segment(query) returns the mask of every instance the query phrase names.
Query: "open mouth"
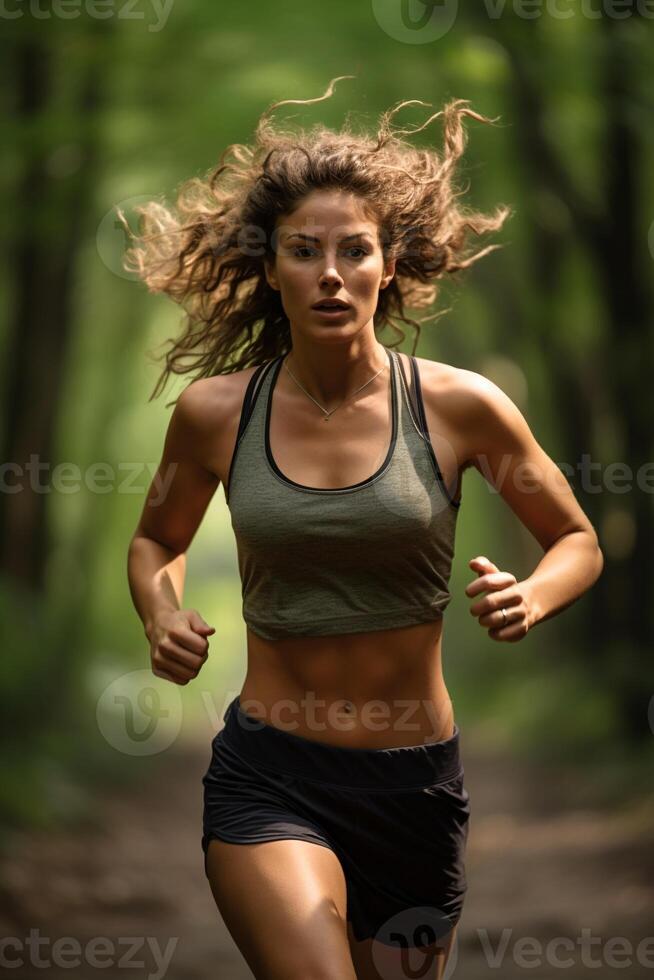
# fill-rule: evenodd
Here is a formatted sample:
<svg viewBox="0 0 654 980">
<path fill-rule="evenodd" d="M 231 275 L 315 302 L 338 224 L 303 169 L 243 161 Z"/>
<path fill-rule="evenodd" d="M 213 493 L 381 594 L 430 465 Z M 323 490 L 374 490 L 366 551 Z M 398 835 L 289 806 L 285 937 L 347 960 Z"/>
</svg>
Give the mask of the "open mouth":
<svg viewBox="0 0 654 980">
<path fill-rule="evenodd" d="M 338 302 L 339 303 L 329 302 L 314 304 L 312 309 L 322 312 L 333 313 L 344 312 L 350 309 L 349 304 Z"/>
</svg>

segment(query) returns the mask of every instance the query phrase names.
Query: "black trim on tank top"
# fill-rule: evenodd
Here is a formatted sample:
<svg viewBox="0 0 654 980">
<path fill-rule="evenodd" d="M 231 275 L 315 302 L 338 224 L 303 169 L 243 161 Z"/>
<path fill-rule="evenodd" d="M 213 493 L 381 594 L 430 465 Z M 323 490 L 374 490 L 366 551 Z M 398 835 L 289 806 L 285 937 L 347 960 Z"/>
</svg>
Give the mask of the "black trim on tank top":
<svg viewBox="0 0 654 980">
<path fill-rule="evenodd" d="M 445 483 L 429 434 L 428 426 L 425 413 L 419 371 L 416 358 L 411 354 L 411 366 L 416 394 L 421 435 L 425 441 L 435 473 L 445 496 L 451 506 L 455 508 L 459 508 L 462 500 L 456 501 L 451 497 Z"/>
<path fill-rule="evenodd" d="M 226 500 L 229 500 L 229 496 L 232 474 L 234 463 L 241 440 L 251 416 L 258 392 L 258 380 L 263 376 L 265 369 L 274 361 L 268 361 L 258 366 L 251 376 L 246 388 L 242 404 L 238 428 L 229 468 L 228 477 L 226 488 Z M 255 394 L 255 387 L 257 391 Z"/>
<path fill-rule="evenodd" d="M 418 410 L 416 402 L 415 389 L 412 379 L 407 378 L 402 359 L 398 352 L 394 352 L 400 369 L 404 383 L 404 389 L 407 396 L 405 400 L 408 405 L 411 416 L 418 431 L 421 432 L 421 428 L 418 416 Z"/>
<path fill-rule="evenodd" d="M 264 440 L 266 457 L 274 473 L 287 485 L 305 491 L 319 493 L 336 493 L 360 489 L 370 484 L 382 475 L 388 469 L 393 456 L 397 439 L 398 419 L 397 389 L 393 357 L 389 349 L 385 347 L 390 366 L 391 382 L 391 408 L 392 425 L 390 442 L 385 459 L 375 473 L 358 483 L 344 487 L 332 488 L 325 488 L 309 487 L 288 478 L 278 467 L 273 457 L 270 444 L 270 420 L 274 387 L 281 368 L 284 355 L 280 356 L 269 385 L 264 427 Z"/>
</svg>

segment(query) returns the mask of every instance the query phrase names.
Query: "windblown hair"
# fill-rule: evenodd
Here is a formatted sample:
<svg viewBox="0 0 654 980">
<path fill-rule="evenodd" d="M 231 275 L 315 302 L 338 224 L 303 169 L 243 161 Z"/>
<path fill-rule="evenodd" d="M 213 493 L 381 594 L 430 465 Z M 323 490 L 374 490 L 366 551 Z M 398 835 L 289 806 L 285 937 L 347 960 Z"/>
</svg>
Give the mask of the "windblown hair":
<svg viewBox="0 0 654 980">
<path fill-rule="evenodd" d="M 438 293 L 437 280 L 466 268 L 499 245 L 490 245 L 473 254 L 465 250 L 468 231 L 477 236 L 500 229 L 512 209 L 500 205 L 491 216 L 465 208 L 456 199 L 463 193 L 454 186 L 455 169 L 467 142 L 461 119 L 465 115 L 487 124 L 496 122 L 468 108 L 469 100 L 453 99 L 421 125 L 411 130 L 391 128 L 392 118 L 408 104 L 430 105 L 419 100 L 404 101 L 382 114 L 375 137 L 354 133 L 348 120 L 338 133 L 320 124 L 299 132 L 274 127 L 268 115 L 281 105 L 318 103 L 331 95 L 338 77 L 320 98 L 275 102 L 262 114 L 255 131 L 254 145 L 232 144 L 225 149 L 217 167 L 180 185 L 174 210 L 155 200 L 135 209 L 141 216 L 140 235 L 133 235 L 119 207 L 117 213 L 133 244 L 125 254 L 124 267 L 141 278 L 152 293 L 164 292 L 186 310 L 185 328 L 165 355 L 165 366 L 150 398 L 156 397 L 171 375 L 195 371 L 196 378 L 242 370 L 291 350 L 291 329 L 278 292 L 269 285 L 264 274 L 264 257 L 274 263 L 273 235 L 278 217 L 289 216 L 307 194 L 320 189 L 341 189 L 360 197 L 366 214 L 377 221 L 384 259 L 396 258 L 396 274 L 386 289 L 380 289 L 373 323 L 376 333 L 388 325 L 398 335 L 395 346 L 405 338 L 400 322 L 415 327 L 414 354 L 422 324 L 446 311 L 414 321 L 405 311 L 432 308 Z M 421 131 L 442 115 L 444 143 L 442 152 L 414 147 L 401 138 Z"/>
</svg>

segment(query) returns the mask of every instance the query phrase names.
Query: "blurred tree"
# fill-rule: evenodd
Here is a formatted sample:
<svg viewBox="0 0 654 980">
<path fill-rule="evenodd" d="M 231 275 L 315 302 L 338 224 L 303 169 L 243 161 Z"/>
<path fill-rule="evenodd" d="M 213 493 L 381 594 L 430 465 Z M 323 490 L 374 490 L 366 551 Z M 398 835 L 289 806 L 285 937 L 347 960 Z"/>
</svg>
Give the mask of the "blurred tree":
<svg viewBox="0 0 654 980">
<path fill-rule="evenodd" d="M 53 442 L 71 338 L 75 262 L 81 241 L 88 230 L 100 136 L 99 115 L 103 76 L 93 41 L 107 43 L 107 24 L 91 20 L 78 20 L 73 51 L 55 45 L 60 34 L 54 21 L 44 23 L 26 17 L 8 23 L 16 25 L 13 43 L 9 46 L 10 70 L 14 83 L 13 151 L 19 156 L 11 213 L 13 239 L 9 257 L 12 269 L 5 351 L 5 379 L 0 417 L 4 419 L 0 458 L 10 461 L 20 474 L 12 484 L 21 489 L 0 494 L 0 574 L 28 590 L 38 592 L 44 587 L 44 571 L 49 549 L 47 513 L 51 495 L 36 487 L 49 482 L 55 462 Z M 44 475 L 38 468 L 44 463 L 48 467 Z M 71 85 L 62 84 L 66 75 Z"/>
<path fill-rule="evenodd" d="M 587 93 L 588 103 L 601 106 L 601 121 L 599 182 L 577 179 L 561 144 L 553 139 L 548 122 L 553 100 L 561 96 L 561 83 L 554 73 L 561 72 L 564 94 L 569 83 L 559 22 L 555 42 L 541 24 L 507 13 L 493 25 L 508 53 L 512 72 L 507 94 L 512 104 L 508 114 L 515 122 L 515 158 L 531 203 L 528 208 L 531 274 L 526 308 L 522 300 L 521 321 L 530 325 L 533 340 L 546 363 L 546 373 L 556 415 L 561 419 L 560 444 L 564 459 L 574 466 L 586 452 L 601 460 L 604 474 L 606 448 L 597 420 L 608 408 L 623 439 L 617 450 L 632 476 L 632 492 L 620 494 L 619 504 L 602 482 L 602 492 L 577 493 L 604 546 L 605 570 L 587 598 L 592 615 L 567 621 L 576 631 L 574 647 L 614 693 L 624 732 L 636 739 L 652 738 L 647 709 L 654 683 L 651 651 L 654 646 L 653 614 L 654 568 L 648 560 L 654 534 L 654 514 L 650 495 L 635 483 L 638 470 L 653 457 L 654 405 L 651 395 L 654 355 L 649 334 L 653 317 L 652 269 L 639 191 L 646 171 L 646 99 L 639 105 L 640 54 L 644 56 L 652 28 L 635 9 L 628 21 L 609 16 L 582 21 L 576 46 L 579 61 L 592 49 L 597 90 Z M 591 268 L 591 282 L 605 311 L 605 323 L 595 324 L 588 343 L 573 345 L 568 337 L 570 322 L 558 323 L 571 299 L 566 289 L 565 270 L 577 251 Z M 612 547 L 612 539 L 602 540 L 601 529 L 611 527 L 610 515 L 625 508 L 635 529 L 632 548 Z M 556 204 L 567 209 L 572 221 L 572 242 L 565 221 L 556 221 Z M 480 7 L 473 16 L 479 29 L 489 28 Z M 542 200 L 555 214 L 538 214 L 537 201 Z M 519 296 L 507 301 L 519 309 Z"/>
</svg>

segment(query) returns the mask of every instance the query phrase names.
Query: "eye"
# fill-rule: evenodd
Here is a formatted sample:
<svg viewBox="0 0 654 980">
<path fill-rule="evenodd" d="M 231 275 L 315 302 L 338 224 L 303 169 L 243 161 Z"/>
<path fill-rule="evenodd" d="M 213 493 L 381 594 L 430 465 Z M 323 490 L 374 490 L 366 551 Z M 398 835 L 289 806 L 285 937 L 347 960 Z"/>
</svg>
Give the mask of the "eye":
<svg viewBox="0 0 654 980">
<path fill-rule="evenodd" d="M 305 258 L 310 258 L 315 251 L 309 246 L 294 246 L 292 252 L 294 257 Z M 360 253 L 350 257 L 357 259 L 360 259 L 364 257 L 369 253 L 361 246 L 351 246 L 344 251 L 351 253 L 352 251 Z M 298 254 L 302 252 L 310 254 Z"/>
</svg>

